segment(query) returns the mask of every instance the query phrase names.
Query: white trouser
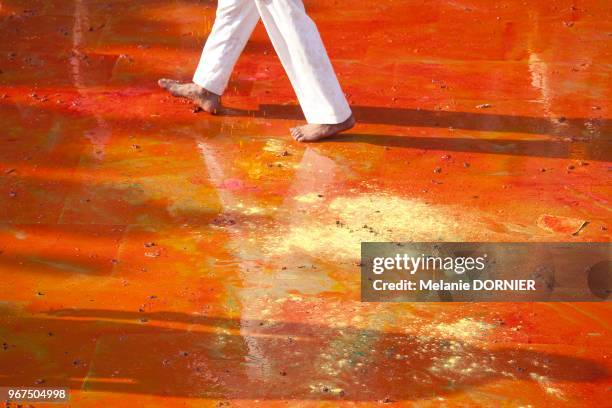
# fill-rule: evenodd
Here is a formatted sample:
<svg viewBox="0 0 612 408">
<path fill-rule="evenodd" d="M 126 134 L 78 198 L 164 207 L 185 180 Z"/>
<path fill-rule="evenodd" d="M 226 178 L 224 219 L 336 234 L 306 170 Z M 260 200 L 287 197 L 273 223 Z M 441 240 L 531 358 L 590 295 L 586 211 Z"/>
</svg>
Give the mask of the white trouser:
<svg viewBox="0 0 612 408">
<path fill-rule="evenodd" d="M 307 121 L 316 124 L 330 124 L 341 123 L 350 117 L 351 111 L 337 79 L 315 24 L 307 15 L 302 0 L 219 0 L 215 21 L 205 46 L 198 66 L 193 78 L 193 82 L 212 92 L 220 95 L 224 92 L 235 64 L 257 23 L 261 17 L 268 34 L 295 91 Z"/>
</svg>

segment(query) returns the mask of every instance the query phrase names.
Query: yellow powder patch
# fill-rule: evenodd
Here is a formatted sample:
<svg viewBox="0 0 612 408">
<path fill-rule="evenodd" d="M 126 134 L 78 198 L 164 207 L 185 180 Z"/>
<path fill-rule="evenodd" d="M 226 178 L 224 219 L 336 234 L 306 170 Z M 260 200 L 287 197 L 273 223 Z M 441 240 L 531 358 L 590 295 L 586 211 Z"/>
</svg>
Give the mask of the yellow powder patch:
<svg viewBox="0 0 612 408">
<path fill-rule="evenodd" d="M 470 214 L 447 207 L 428 204 L 416 199 L 407 199 L 381 194 L 350 197 L 337 197 L 327 207 L 321 206 L 314 209 L 310 216 L 302 219 L 295 218 L 290 221 L 288 229 L 270 238 L 268 243 L 264 246 L 271 255 L 280 255 L 302 251 L 318 257 L 335 260 L 357 260 L 360 256 L 360 243 L 367 241 L 437 241 L 466 240 L 469 235 L 467 231 L 472 230 L 479 225 Z M 306 194 L 301 200 L 314 200 L 313 196 Z"/>
<path fill-rule="evenodd" d="M 538 383 L 541 387 L 547 394 L 551 395 L 560 399 L 565 399 L 562 391 L 556 388 L 551 385 L 551 381 L 548 377 L 532 372 L 530 374 L 530 378 Z"/>
<path fill-rule="evenodd" d="M 478 321 L 468 318 L 463 318 L 452 323 L 443 323 L 427 325 L 423 329 L 423 333 L 429 333 L 435 336 L 441 336 L 447 338 L 459 339 L 463 341 L 476 340 L 485 336 L 494 326 L 487 323 Z"/>
<path fill-rule="evenodd" d="M 283 140 L 275 139 L 268 139 L 265 144 L 263 148 L 264 151 L 270 152 L 278 154 L 282 154 L 286 149 L 286 144 Z"/>
<path fill-rule="evenodd" d="M 166 209 L 171 216 L 206 216 L 217 213 L 222 209 L 215 189 L 211 186 L 193 185 L 184 176 L 176 175 L 164 175 L 141 178 L 134 182 L 110 183 L 100 184 L 99 190 L 101 195 L 106 188 L 111 191 L 124 190 L 123 200 L 133 205 L 143 205 L 152 200 L 167 202 Z"/>
<path fill-rule="evenodd" d="M 319 194 L 315 193 L 308 193 L 303 195 L 297 196 L 294 199 L 299 202 L 309 204 L 320 202 L 322 199 Z"/>
</svg>

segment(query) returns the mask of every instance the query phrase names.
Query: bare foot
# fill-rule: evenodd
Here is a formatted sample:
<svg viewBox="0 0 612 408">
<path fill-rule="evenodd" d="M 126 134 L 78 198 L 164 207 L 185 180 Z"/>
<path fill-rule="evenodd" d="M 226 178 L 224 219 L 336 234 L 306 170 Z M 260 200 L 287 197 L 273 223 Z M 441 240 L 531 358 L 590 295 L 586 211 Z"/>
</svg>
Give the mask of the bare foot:
<svg viewBox="0 0 612 408">
<path fill-rule="evenodd" d="M 204 88 L 194 83 L 181 83 L 175 80 L 167 79 L 163 78 L 158 81 L 158 85 L 168 91 L 174 96 L 188 99 L 197 105 L 203 110 L 215 115 L 221 106 L 220 101 L 220 96 L 208 91 Z"/>
<path fill-rule="evenodd" d="M 291 128 L 291 134 L 296 141 L 303 142 L 314 142 L 334 135 L 352 128 L 356 122 L 352 115 L 345 121 L 338 124 L 308 124 Z"/>
</svg>

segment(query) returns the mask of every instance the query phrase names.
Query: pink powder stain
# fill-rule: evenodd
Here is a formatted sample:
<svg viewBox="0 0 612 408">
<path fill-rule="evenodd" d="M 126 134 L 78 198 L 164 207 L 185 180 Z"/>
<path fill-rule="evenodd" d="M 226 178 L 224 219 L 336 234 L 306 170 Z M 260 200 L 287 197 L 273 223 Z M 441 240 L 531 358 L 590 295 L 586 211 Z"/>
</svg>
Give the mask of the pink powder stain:
<svg viewBox="0 0 612 408">
<path fill-rule="evenodd" d="M 221 187 L 225 189 L 232 190 L 244 189 L 244 185 L 242 181 L 238 179 L 227 179 L 222 183 Z"/>
</svg>

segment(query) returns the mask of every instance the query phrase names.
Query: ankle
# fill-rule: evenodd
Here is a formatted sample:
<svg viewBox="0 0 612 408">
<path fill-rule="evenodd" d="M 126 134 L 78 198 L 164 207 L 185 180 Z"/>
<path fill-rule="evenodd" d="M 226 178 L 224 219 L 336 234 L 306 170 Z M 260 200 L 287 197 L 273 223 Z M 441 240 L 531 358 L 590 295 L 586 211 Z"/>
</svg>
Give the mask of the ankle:
<svg viewBox="0 0 612 408">
<path fill-rule="evenodd" d="M 220 96 L 214 93 L 199 85 L 194 83 L 195 86 L 197 86 L 198 92 L 201 96 L 208 97 L 215 97 L 219 98 Z"/>
</svg>

